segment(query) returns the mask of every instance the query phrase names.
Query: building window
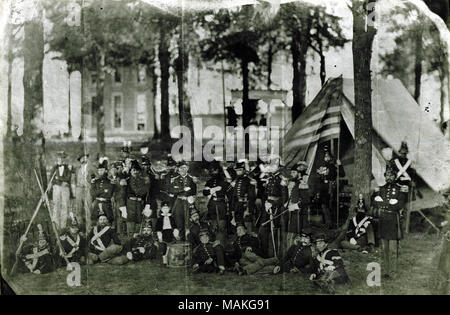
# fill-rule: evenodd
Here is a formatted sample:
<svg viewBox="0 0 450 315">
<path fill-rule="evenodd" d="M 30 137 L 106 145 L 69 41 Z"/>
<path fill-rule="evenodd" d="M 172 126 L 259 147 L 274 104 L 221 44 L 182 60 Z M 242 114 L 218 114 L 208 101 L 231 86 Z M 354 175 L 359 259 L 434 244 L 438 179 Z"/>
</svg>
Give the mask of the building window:
<svg viewBox="0 0 450 315">
<path fill-rule="evenodd" d="M 121 79 L 121 74 L 119 68 L 116 68 L 114 72 L 114 80 L 116 84 L 121 84 L 122 80 Z"/>
<path fill-rule="evenodd" d="M 137 74 L 137 79 L 138 83 L 142 83 L 146 81 L 146 69 L 145 65 L 141 64 L 138 65 Z"/>
<path fill-rule="evenodd" d="M 147 106 L 146 101 L 146 95 L 144 94 L 138 94 L 137 96 L 136 113 L 137 131 L 142 131 L 146 130 L 146 120 L 147 122 L 146 115 L 146 110 Z"/>
<path fill-rule="evenodd" d="M 92 96 L 91 99 L 91 126 L 92 128 L 96 128 L 97 124 L 97 117 L 98 109 L 97 98 L 96 96 Z"/>
<path fill-rule="evenodd" d="M 114 129 L 122 129 L 123 119 L 123 108 L 122 95 L 120 94 L 116 94 L 114 95 L 113 96 L 113 110 L 114 118 L 113 125 Z"/>
</svg>

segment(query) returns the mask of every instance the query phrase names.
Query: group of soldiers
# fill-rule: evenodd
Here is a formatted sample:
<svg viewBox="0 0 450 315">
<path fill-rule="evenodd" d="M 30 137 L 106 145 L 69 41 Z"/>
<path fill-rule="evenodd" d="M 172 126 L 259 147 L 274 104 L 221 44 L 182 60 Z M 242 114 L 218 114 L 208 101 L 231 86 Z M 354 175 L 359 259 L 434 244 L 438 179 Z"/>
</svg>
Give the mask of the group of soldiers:
<svg viewBox="0 0 450 315">
<path fill-rule="evenodd" d="M 220 272 L 233 271 L 241 275 L 258 273 L 303 272 L 315 283 L 328 288 L 330 284 L 345 283 L 349 280 L 339 251 L 328 247 L 329 237 L 322 233 L 313 233 L 308 218 L 308 211 L 313 207 L 323 215 L 325 228 L 330 226 L 330 204 L 335 198 L 333 192 L 341 166 L 326 148 L 323 161 L 316 170 L 320 182 L 313 192 L 308 185 L 308 164 L 302 160 L 289 169 L 281 166 L 279 157 L 273 156 L 264 161 L 251 162 L 243 160 L 227 166 L 217 160 L 209 163 L 208 178 L 202 190 L 198 190 L 199 180 L 190 173 L 187 161 L 175 161 L 169 154 L 165 167 L 153 166 L 148 155 L 148 144 L 143 144 L 138 158 L 132 158 L 129 146 L 122 147 L 120 160 L 111 162 L 105 157 L 100 157 L 96 169 L 89 164 L 89 154 L 83 153 L 78 157 L 80 165 L 76 170 L 64 163 L 65 152 L 58 153 L 57 164 L 51 171 L 55 174 L 53 182 L 53 219 L 60 232 L 59 256 L 67 262 L 91 263 L 104 262 L 121 265 L 133 261 L 155 258 L 161 254 L 163 264 L 168 265 L 168 251 L 170 244 L 177 242 L 189 243 L 192 250 L 192 272 Z M 342 248 L 373 252 L 375 234 L 381 238 L 387 277 L 391 271 L 391 249 L 397 247 L 401 236 L 400 217 L 406 201 L 405 193 L 410 184 L 404 182 L 410 162 L 395 160 L 387 161 L 386 184 L 375 191 L 371 199 L 372 206 L 368 210 L 361 194 L 355 213 L 338 243 Z M 44 231 L 40 230 L 38 244 L 22 251 L 21 257 L 30 271 L 36 273 L 49 272 L 48 260 L 43 268 L 39 263 L 51 255 Z M 75 196 L 76 214 L 68 210 L 71 189 Z M 203 195 L 207 200 L 206 207 L 202 207 L 196 195 Z M 402 143 L 401 156 L 405 148 Z"/>
</svg>

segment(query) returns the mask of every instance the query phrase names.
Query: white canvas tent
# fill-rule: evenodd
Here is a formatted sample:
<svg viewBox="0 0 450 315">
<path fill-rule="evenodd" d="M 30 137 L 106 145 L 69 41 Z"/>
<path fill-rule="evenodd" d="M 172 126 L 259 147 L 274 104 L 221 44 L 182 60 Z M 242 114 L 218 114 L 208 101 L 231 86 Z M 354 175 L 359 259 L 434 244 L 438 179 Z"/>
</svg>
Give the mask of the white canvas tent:
<svg viewBox="0 0 450 315">
<path fill-rule="evenodd" d="M 450 186 L 450 143 L 435 124 L 429 119 L 399 80 L 387 80 L 377 79 L 372 82 L 372 117 L 374 132 L 384 145 L 389 146 L 397 153 L 402 141 L 406 141 L 409 148 L 409 157 L 413 162 L 412 166 L 424 182 L 430 187 L 434 194 L 427 193 L 428 198 L 434 199 Z M 328 80 L 316 97 L 292 126 L 285 136 L 283 146 L 283 160 L 287 166 L 300 160 L 307 160 L 311 170 L 319 142 L 339 137 L 341 123 L 345 123 L 354 140 L 354 88 L 352 79 L 344 79 L 340 77 Z M 372 146 L 372 172 L 378 186 L 384 185 L 384 178 L 385 162 L 380 152 L 381 147 Z"/>
</svg>

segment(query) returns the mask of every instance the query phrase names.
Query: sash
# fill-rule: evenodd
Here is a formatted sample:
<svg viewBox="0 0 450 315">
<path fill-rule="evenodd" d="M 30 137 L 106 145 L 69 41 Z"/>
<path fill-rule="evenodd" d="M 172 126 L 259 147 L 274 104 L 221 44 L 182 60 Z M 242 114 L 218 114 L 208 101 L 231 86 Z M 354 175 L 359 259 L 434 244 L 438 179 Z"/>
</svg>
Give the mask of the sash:
<svg viewBox="0 0 450 315">
<path fill-rule="evenodd" d="M 356 217 L 357 216 L 353 217 L 353 222 L 355 226 L 355 234 L 357 237 L 361 237 L 358 234 L 360 229 L 369 219 L 369 217 L 367 216 L 362 219 L 359 223 L 358 225 L 356 221 Z"/>
<path fill-rule="evenodd" d="M 67 234 L 66 239 L 71 246 L 72 246 L 72 250 L 65 256 L 68 258 L 72 258 L 73 254 L 79 249 L 80 237 L 78 234 L 77 237 L 76 241 L 73 241 Z"/>
<path fill-rule="evenodd" d="M 106 247 L 104 245 L 100 238 L 105 233 L 110 229 L 110 226 L 106 226 L 99 232 L 97 232 L 98 230 L 96 225 L 94 228 L 94 235 L 90 242 L 97 250 L 104 251 Z M 93 242 L 97 241 L 97 245 Z"/>
<path fill-rule="evenodd" d="M 408 160 L 403 167 L 402 165 L 401 165 L 398 159 L 395 159 L 395 164 L 398 169 L 398 171 L 396 176 L 397 180 L 399 178 L 404 181 L 407 180 L 411 180 L 411 178 L 407 172 L 406 171 L 409 167 L 411 165 L 411 161 L 409 158 Z"/>
<path fill-rule="evenodd" d="M 325 258 L 327 254 L 331 251 L 331 249 L 327 249 L 323 254 L 319 254 L 317 257 L 318 260 L 320 264 L 320 269 L 322 270 L 326 268 L 328 266 L 334 266 L 334 264 L 333 260 L 337 260 L 342 258 L 338 256 L 335 256 L 331 257 L 331 260 L 329 260 Z"/>
<path fill-rule="evenodd" d="M 33 248 L 33 254 L 24 255 L 26 256 L 24 257 L 28 260 L 24 262 L 26 266 L 30 271 L 31 272 L 33 272 L 38 262 L 39 258 L 47 254 L 49 254 L 49 250 L 47 249 L 45 249 L 39 252 L 37 248 Z M 28 261 L 32 259 L 32 263 Z"/>
</svg>

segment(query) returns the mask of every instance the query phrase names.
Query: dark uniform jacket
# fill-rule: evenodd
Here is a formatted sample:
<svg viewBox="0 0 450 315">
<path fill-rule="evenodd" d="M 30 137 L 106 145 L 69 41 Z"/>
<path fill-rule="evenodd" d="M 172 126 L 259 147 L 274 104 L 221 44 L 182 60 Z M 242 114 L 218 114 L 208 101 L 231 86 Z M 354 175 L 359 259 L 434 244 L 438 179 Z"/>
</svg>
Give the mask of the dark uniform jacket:
<svg viewBox="0 0 450 315">
<path fill-rule="evenodd" d="M 141 235 L 134 237 L 130 240 L 128 244 L 126 244 L 127 250 L 132 252 L 133 257 L 133 261 L 137 261 L 145 259 L 152 259 L 156 258 L 157 250 L 157 238 L 153 234 L 149 235 Z M 144 248 L 144 253 L 141 253 L 140 248 Z"/>
<path fill-rule="evenodd" d="M 184 176 L 179 175 L 173 178 L 172 177 L 170 189 L 169 191 L 177 197 L 184 197 L 195 196 L 197 192 L 197 186 L 193 179 L 193 177 L 188 174 L 187 175 L 183 177 Z M 186 191 L 183 189 L 187 187 L 191 187 L 189 191 Z"/>
<path fill-rule="evenodd" d="M 86 244 L 86 240 L 84 236 L 79 233 L 77 235 L 73 235 L 69 233 L 67 233 L 60 236 L 61 244 L 65 252 L 67 259 L 71 262 L 80 262 L 80 258 L 85 255 Z"/>
<path fill-rule="evenodd" d="M 212 230 L 210 226 L 207 222 L 200 222 L 199 224 L 191 222 L 189 230 L 189 234 L 188 238 L 191 244 L 192 244 L 192 248 L 194 248 L 200 244 L 200 238 L 199 234 L 201 229 L 208 229 L 211 241 L 212 240 L 214 240 L 214 236 Z"/>
<path fill-rule="evenodd" d="M 160 182 L 160 190 L 161 200 L 168 202 L 171 207 L 172 207 L 175 196 L 171 193 L 172 179 L 178 176 L 179 174 L 172 170 L 170 170 L 167 174 L 163 175 L 162 176 Z"/>
<path fill-rule="evenodd" d="M 112 241 L 117 245 L 121 245 L 121 242 L 115 230 L 111 226 L 107 225 L 107 229 L 98 225 L 93 227 L 88 237 L 89 243 L 89 251 L 95 254 L 99 254 L 104 251 L 104 249 L 108 247 Z M 101 234 L 100 237 L 97 237 L 98 234 Z M 106 231 L 103 233 L 103 229 Z"/>
<path fill-rule="evenodd" d="M 247 209 L 252 215 L 255 201 L 255 187 L 251 183 L 250 179 L 245 173 L 235 179 L 235 185 L 232 189 L 231 198 L 231 210 L 235 212 L 237 222 L 242 222 L 243 218 L 243 214 Z"/>
<path fill-rule="evenodd" d="M 209 258 L 213 259 L 213 263 L 210 265 L 214 266 L 214 261 L 217 265 L 224 265 L 224 259 L 223 248 L 219 245 L 215 246 L 210 242 L 206 244 L 202 243 L 195 247 L 192 255 L 193 263 L 194 264 L 204 265 Z"/>
<path fill-rule="evenodd" d="M 245 235 L 235 238 L 237 239 L 233 242 L 234 252 L 234 257 L 238 260 L 241 258 L 247 247 L 251 247 L 253 252 L 258 255 L 260 254 L 259 251 L 259 239 L 249 234 L 245 234 Z"/>
<path fill-rule="evenodd" d="M 157 219 L 155 227 L 155 230 L 162 233 L 162 240 L 165 242 L 173 242 L 175 239 L 173 233 L 174 229 L 178 228 L 177 227 L 175 221 L 175 220 L 171 214 L 169 217 L 168 215 L 169 221 L 169 226 L 164 226 L 164 218 L 167 216 L 162 216 Z"/>
<path fill-rule="evenodd" d="M 300 244 L 298 245 L 292 245 L 288 250 L 286 254 L 283 258 L 280 263 L 281 271 L 287 272 L 294 267 L 298 269 L 303 272 L 310 273 L 313 271 L 314 266 L 314 260 L 312 255 L 311 246 L 303 246 Z"/>
<path fill-rule="evenodd" d="M 392 240 L 398 240 L 402 238 L 400 210 L 404 208 L 406 200 L 405 199 L 405 195 L 400 190 L 400 186 L 395 183 L 388 183 L 378 189 L 380 190 L 374 193 L 373 199 L 373 206 L 377 209 L 376 213 L 379 217 L 379 231 L 381 239 Z"/>
<path fill-rule="evenodd" d="M 119 185 L 115 184 L 105 175 L 98 178 L 93 179 L 90 190 L 91 196 L 93 203 L 93 210 L 91 214 L 91 218 L 95 221 L 98 217 L 101 212 L 106 215 L 110 223 L 114 221 L 114 214 L 111 203 L 112 198 L 118 196 L 122 193 Z"/>
<path fill-rule="evenodd" d="M 53 271 L 54 265 L 51 251 L 49 247 L 41 248 L 37 247 L 39 246 L 27 245 L 22 251 L 20 257 L 26 268 L 29 272 L 33 272 L 43 274 Z"/>
<path fill-rule="evenodd" d="M 226 197 L 229 184 L 222 176 L 217 175 L 206 181 L 205 188 L 203 191 L 203 195 L 209 197 L 207 206 L 208 210 L 208 220 L 217 220 L 217 214 L 220 220 L 224 220 L 225 218 L 227 208 L 226 205 Z M 221 187 L 221 190 L 217 191 L 211 196 L 211 190 L 206 188 L 214 188 L 217 187 Z"/>
<path fill-rule="evenodd" d="M 64 183 L 71 185 L 71 181 L 73 172 L 72 167 L 66 164 L 62 164 L 60 165 L 56 165 L 52 168 L 51 172 L 52 176 L 54 172 L 56 172 L 52 183 L 55 185 L 61 185 Z M 59 168 L 59 166 L 64 166 L 64 171 L 63 169 L 62 175 L 60 175 Z"/>
</svg>

